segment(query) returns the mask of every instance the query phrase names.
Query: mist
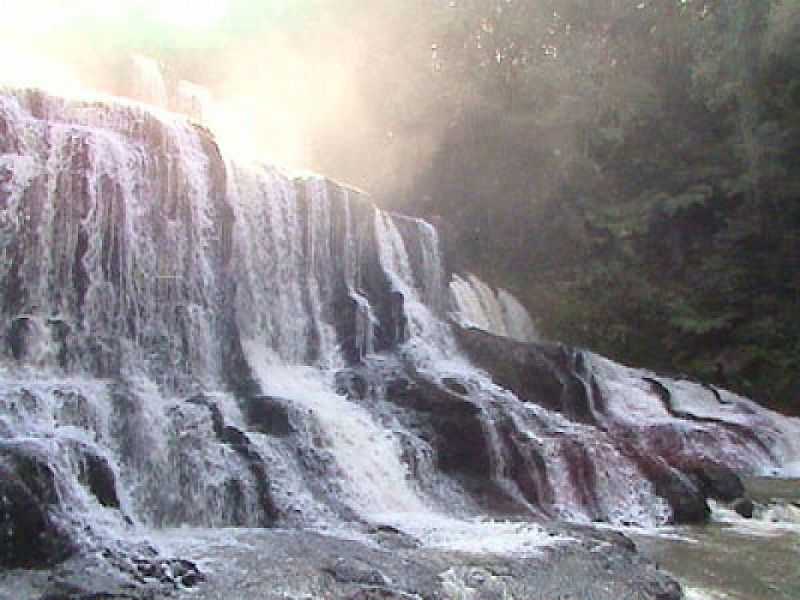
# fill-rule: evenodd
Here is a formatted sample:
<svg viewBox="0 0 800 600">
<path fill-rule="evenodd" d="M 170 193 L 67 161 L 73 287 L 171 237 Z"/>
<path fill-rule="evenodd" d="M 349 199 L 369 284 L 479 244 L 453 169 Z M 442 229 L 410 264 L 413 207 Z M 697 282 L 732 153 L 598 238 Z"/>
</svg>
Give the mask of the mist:
<svg viewBox="0 0 800 600">
<path fill-rule="evenodd" d="M 142 101 L 183 113 L 211 128 L 228 154 L 244 160 L 259 160 L 295 170 L 312 170 L 381 195 L 413 179 L 418 164 L 430 161 L 440 134 L 438 124 L 406 122 L 421 112 L 406 88 L 426 68 L 431 75 L 431 41 L 408 23 L 374 7 L 358 8 L 358 3 L 313 1 L 256 3 L 239 1 L 182 6 L 180 2 L 160 4 L 147 1 L 121 2 L 116 9 L 102 9 L 102 3 L 83 2 L 66 9 L 60 3 L 43 0 L 12 10 L 17 27 L 5 24 L 0 49 L 9 59 L 0 71 L 0 82 L 20 86 L 37 86 L 62 95 L 110 94 Z M 149 67 L 162 72 L 164 92 L 153 91 L 153 82 L 142 81 Z"/>
</svg>

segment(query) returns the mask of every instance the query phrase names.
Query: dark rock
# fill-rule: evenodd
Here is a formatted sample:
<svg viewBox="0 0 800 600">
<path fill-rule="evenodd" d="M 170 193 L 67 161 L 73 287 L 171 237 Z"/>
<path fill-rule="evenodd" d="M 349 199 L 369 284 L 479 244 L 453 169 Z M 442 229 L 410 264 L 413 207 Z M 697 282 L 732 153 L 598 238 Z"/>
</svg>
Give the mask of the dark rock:
<svg viewBox="0 0 800 600">
<path fill-rule="evenodd" d="M 227 308 L 222 322 L 226 332 L 221 338 L 223 346 L 222 352 L 225 377 L 232 392 L 238 397 L 246 398 L 262 393 L 261 387 L 256 380 L 242 346 L 239 328 L 232 307 L 236 304 L 232 301 L 236 293 L 235 282 L 231 282 L 226 288 L 225 292 L 229 300 L 222 305 Z"/>
<path fill-rule="evenodd" d="M 271 493 L 266 467 L 260 454 L 245 432 L 235 427 L 225 424 L 223 415 L 216 404 L 202 394 L 188 399 L 187 403 L 205 407 L 210 410 L 214 432 L 220 442 L 227 444 L 244 460 L 255 482 L 263 513 L 261 526 L 271 526 L 278 517 L 278 510 Z M 227 486 L 228 496 L 233 505 L 241 504 L 245 498 L 239 481 L 228 481 Z"/>
<path fill-rule="evenodd" d="M 673 511 L 673 522 L 677 524 L 702 523 L 708 521 L 711 512 L 703 494 L 689 481 L 674 471 L 663 471 L 662 476 L 653 480 L 657 494 L 666 499 Z"/>
<path fill-rule="evenodd" d="M 673 512 L 672 522 L 676 524 L 702 523 L 707 522 L 711 514 L 705 495 L 691 478 L 669 464 L 662 458 L 648 455 L 641 451 L 622 443 L 619 449 L 638 465 L 643 473 L 652 483 L 657 494 L 666 500 Z"/>
<path fill-rule="evenodd" d="M 682 470 L 689 474 L 697 483 L 702 493 L 707 497 L 727 502 L 731 502 L 744 496 L 745 488 L 739 476 L 730 468 L 720 464 L 709 461 L 704 461 L 699 463 L 684 466 Z"/>
<path fill-rule="evenodd" d="M 453 392 L 437 381 L 430 381 L 417 374 L 405 373 L 399 376 L 395 374 L 386 383 L 386 399 L 405 410 L 402 418 L 406 426 L 429 444 L 433 451 L 435 464 L 438 469 L 458 480 L 465 490 L 483 507 L 494 514 L 522 514 L 530 512 L 529 508 L 500 484 L 495 476 L 494 436 L 491 430 L 495 425 L 489 421 L 478 399 L 463 396 Z M 521 459 L 518 463 L 520 474 L 525 467 Z M 413 471 L 415 460 L 407 460 Z"/>
<path fill-rule="evenodd" d="M 442 383 L 448 390 L 457 394 L 464 395 L 468 395 L 468 390 L 463 383 L 453 378 L 443 378 Z"/>
<path fill-rule="evenodd" d="M 225 425 L 219 440 L 234 447 L 242 455 L 249 459 L 254 458 L 254 450 L 251 445 L 246 433 L 234 426 Z"/>
<path fill-rule="evenodd" d="M 61 319 L 53 318 L 42 320 L 29 316 L 20 316 L 11 320 L 11 324 L 6 337 L 7 344 L 12 356 L 19 361 L 26 359 L 31 351 L 31 345 L 37 336 L 44 336 L 56 351 L 56 358 L 59 365 L 63 368 L 67 366 L 67 345 L 70 328 L 68 324 Z"/>
<path fill-rule="evenodd" d="M 397 535 L 403 535 L 403 532 L 397 528 L 390 525 L 380 524 L 370 528 L 370 533 L 377 533 Z"/>
<path fill-rule="evenodd" d="M 5 465 L 26 488 L 31 492 L 38 502 L 47 505 L 56 505 L 58 501 L 58 495 L 56 487 L 56 475 L 43 454 L 32 444 L 8 442 L 0 442 L 0 465 Z"/>
<path fill-rule="evenodd" d="M 180 581 L 181 585 L 188 588 L 194 587 L 206 581 L 206 576 L 199 572 L 192 572 L 181 576 Z"/>
<path fill-rule="evenodd" d="M 230 426 L 225 426 L 221 437 L 222 441 L 228 444 L 244 459 L 255 482 L 259 499 L 262 507 L 262 526 L 270 526 L 278 517 L 278 510 L 271 493 L 267 471 L 260 454 L 250 441 L 246 434 L 237 428 Z"/>
<path fill-rule="evenodd" d="M 680 585 L 674 580 L 660 581 L 656 584 L 654 583 L 647 586 L 652 594 L 653 600 L 683 600 L 685 597 Z"/>
<path fill-rule="evenodd" d="M 137 554 L 136 548 L 126 547 L 113 549 L 107 548 L 99 554 L 94 552 L 78 554 L 54 569 L 49 576 L 47 590 L 42 598 L 76 600 L 154 600 L 171 596 L 178 590 L 192 587 L 204 581 L 205 577 L 193 562 L 187 560 L 160 558 L 149 553 L 145 556 Z"/>
<path fill-rule="evenodd" d="M 396 397 L 387 392 L 388 399 L 405 407 L 427 413 L 430 424 L 437 434 L 435 444 L 437 452 L 438 465 L 444 472 L 460 472 L 490 478 L 492 473 L 491 448 L 485 432 L 480 406 L 444 388 L 426 380 L 419 378 L 391 388 L 403 390 Z"/>
<path fill-rule="evenodd" d="M 361 359 L 361 350 L 357 333 L 357 323 L 359 316 L 359 303 L 345 290 L 340 289 L 339 293 L 335 294 L 331 314 L 342 354 L 348 364 L 355 364 Z"/>
<path fill-rule="evenodd" d="M 457 394 L 444 387 L 420 377 L 409 378 L 400 377 L 387 383 L 386 392 L 387 399 L 401 406 L 427 413 L 432 413 L 436 415 L 451 416 L 458 415 L 465 418 L 480 416 L 481 408 L 472 401 Z"/>
<path fill-rule="evenodd" d="M 600 529 L 592 531 L 591 535 L 603 541 L 625 549 L 631 552 L 636 552 L 637 550 L 635 542 L 632 539 L 620 532 L 612 530 L 605 530 Z"/>
<path fill-rule="evenodd" d="M 190 398 L 186 400 L 187 403 L 205 407 L 210 411 L 211 415 L 213 429 L 217 438 L 221 440 L 224 436 L 224 419 L 221 412 L 216 404 L 212 400 L 201 394 Z"/>
<path fill-rule="evenodd" d="M 48 465 L 30 456 L 14 456 L 4 449 L 0 454 L 0 566 L 15 568 L 40 568 L 52 565 L 68 557 L 74 549 L 69 537 L 52 518 L 51 513 L 57 499 L 54 474 Z"/>
<path fill-rule="evenodd" d="M 27 339 L 33 327 L 32 318 L 23 316 L 13 319 L 7 335 L 7 343 L 13 357 L 17 360 L 21 360 L 25 357 L 27 344 Z"/>
<path fill-rule="evenodd" d="M 504 450 L 507 473 L 510 478 L 515 481 L 528 502 L 542 510 L 548 516 L 554 501 L 554 491 L 547 475 L 547 465 L 539 447 L 529 439 L 522 435 L 515 426 L 513 420 L 509 418 L 504 418 L 496 421 L 496 428 L 499 435 L 499 440 Z"/>
<path fill-rule="evenodd" d="M 242 400 L 242 409 L 248 424 L 254 430 L 269 435 L 284 437 L 294 432 L 290 419 L 289 412 L 286 406 L 286 401 L 269 396 L 251 396 Z"/>
<path fill-rule="evenodd" d="M 533 403 L 561 413 L 569 419 L 586 424 L 596 424 L 596 411 L 601 411 L 603 402 L 598 395 L 599 391 L 586 371 L 585 360 L 582 351 L 558 344 L 526 343 L 498 336 L 476 329 L 456 328 L 460 342 L 474 362 L 479 366 L 489 372 L 495 382 L 513 392 L 520 400 Z"/>
<path fill-rule="evenodd" d="M 120 509 L 120 502 L 116 488 L 116 477 L 106 458 L 98 455 L 86 449 L 83 455 L 80 467 L 79 480 L 87 486 L 103 506 Z"/>
<path fill-rule="evenodd" d="M 744 518 L 749 519 L 753 518 L 754 509 L 754 505 L 753 501 L 748 498 L 739 498 L 734 500 L 731 506 L 734 511 Z"/>
</svg>

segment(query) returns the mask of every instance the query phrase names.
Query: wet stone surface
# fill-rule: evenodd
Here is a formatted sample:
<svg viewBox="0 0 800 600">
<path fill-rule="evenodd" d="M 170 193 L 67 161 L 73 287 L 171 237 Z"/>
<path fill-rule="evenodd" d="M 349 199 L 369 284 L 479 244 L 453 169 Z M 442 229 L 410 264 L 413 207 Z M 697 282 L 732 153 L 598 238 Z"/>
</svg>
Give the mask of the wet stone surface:
<svg viewBox="0 0 800 600">
<path fill-rule="evenodd" d="M 669 576 L 631 550 L 629 544 L 616 544 L 613 537 L 582 532 L 584 539 L 563 545 L 543 548 L 534 555 L 477 554 L 410 547 L 401 540 L 394 544 L 389 536 L 367 536 L 362 541 L 346 540 L 310 532 L 237 530 L 222 543 L 217 534 L 209 532 L 200 536 L 181 550 L 204 566 L 208 580 L 190 592 L 177 594 L 179 598 L 202 600 L 220 600 L 237 597 L 261 600 L 340 599 L 506 600 L 510 598 L 530 600 L 576 599 L 611 600 L 677 600 L 682 597 L 679 585 Z"/>
</svg>

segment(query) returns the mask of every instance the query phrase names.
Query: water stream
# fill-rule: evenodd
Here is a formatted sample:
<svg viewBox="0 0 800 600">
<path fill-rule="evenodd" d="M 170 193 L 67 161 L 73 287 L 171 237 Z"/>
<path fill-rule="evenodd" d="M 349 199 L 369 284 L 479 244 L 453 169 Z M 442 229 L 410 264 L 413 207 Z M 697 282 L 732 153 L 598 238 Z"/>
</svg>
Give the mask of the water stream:
<svg viewBox="0 0 800 600">
<path fill-rule="evenodd" d="M 748 492 L 758 503 L 765 502 L 765 507 L 757 511 L 754 520 L 744 519 L 731 510 L 715 505 L 712 522 L 706 526 L 674 528 L 666 534 L 641 533 L 633 535 L 640 551 L 677 576 L 684 586 L 688 600 L 796 600 L 800 595 L 800 510 L 796 503 L 800 502 L 800 480 L 774 479 L 752 479 L 747 482 Z"/>
</svg>

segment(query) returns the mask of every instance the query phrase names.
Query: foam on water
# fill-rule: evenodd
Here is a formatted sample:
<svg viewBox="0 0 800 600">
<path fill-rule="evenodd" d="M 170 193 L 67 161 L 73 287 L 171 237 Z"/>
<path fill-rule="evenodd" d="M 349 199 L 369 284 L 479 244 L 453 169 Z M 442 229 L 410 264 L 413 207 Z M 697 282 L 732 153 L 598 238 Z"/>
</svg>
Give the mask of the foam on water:
<svg viewBox="0 0 800 600">
<path fill-rule="evenodd" d="M 709 500 L 709 504 L 712 510 L 712 518 L 715 522 L 724 524 L 736 531 L 748 536 L 769 537 L 781 536 L 788 533 L 800 536 L 800 508 L 789 503 L 774 503 L 764 507 L 756 507 L 753 518 L 748 519 L 741 516 L 733 510 L 713 500 Z"/>
<path fill-rule="evenodd" d="M 317 422 L 326 438 L 324 442 L 335 457 L 338 468 L 338 478 L 346 500 L 364 516 L 389 512 L 426 512 L 425 504 L 413 488 L 407 465 L 402 462 L 400 445 L 392 430 L 376 422 L 369 411 L 333 391 L 333 378 L 321 370 L 303 366 L 291 366 L 276 364 L 256 348 L 250 347 L 248 353 L 261 384 L 268 395 L 275 396 L 307 411 L 310 418 Z"/>
<path fill-rule="evenodd" d="M 392 514 L 374 515 L 375 519 L 382 524 L 391 525 L 421 541 L 427 547 L 461 552 L 478 553 L 491 553 L 513 555 L 539 555 L 544 548 L 577 540 L 566 535 L 554 535 L 539 524 L 519 521 L 501 521 L 477 518 L 473 519 L 456 519 L 442 514 L 420 513 Z"/>
<path fill-rule="evenodd" d="M 732 598 L 731 596 L 722 592 L 701 589 L 692 587 L 684 587 L 684 593 L 686 600 L 728 600 Z"/>
</svg>

